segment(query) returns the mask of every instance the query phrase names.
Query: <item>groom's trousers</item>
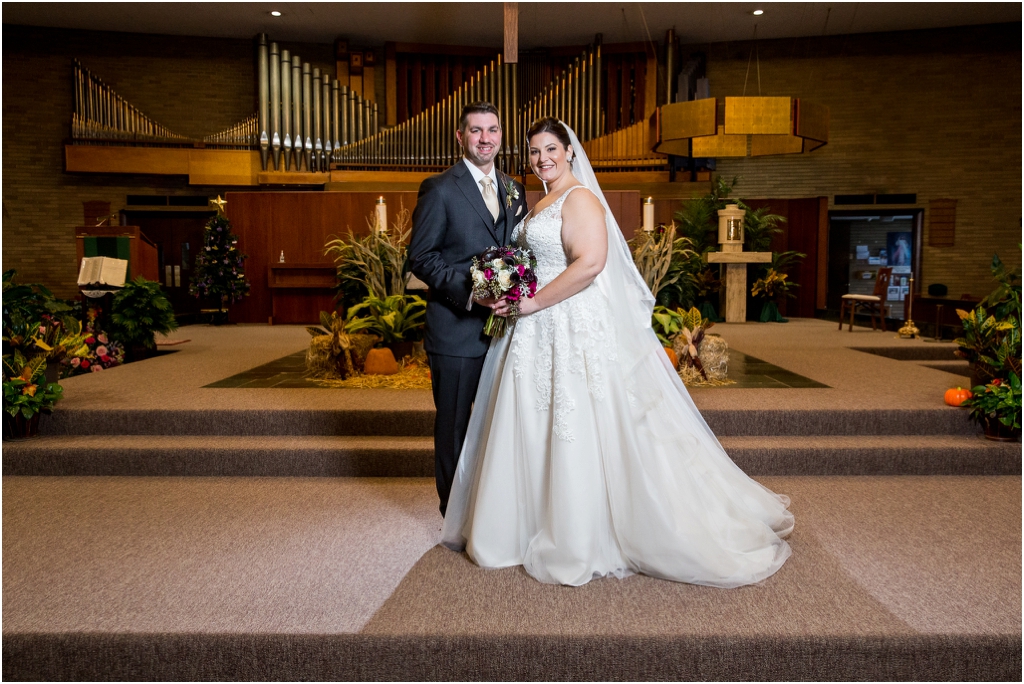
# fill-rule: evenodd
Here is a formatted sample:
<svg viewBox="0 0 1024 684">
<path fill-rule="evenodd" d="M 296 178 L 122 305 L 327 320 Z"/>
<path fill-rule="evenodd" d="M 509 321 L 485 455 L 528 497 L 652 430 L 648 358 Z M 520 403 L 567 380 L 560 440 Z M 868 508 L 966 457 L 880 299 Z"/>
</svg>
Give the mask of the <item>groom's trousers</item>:
<svg viewBox="0 0 1024 684">
<path fill-rule="evenodd" d="M 444 517 L 458 461 L 466 435 L 472 407 L 484 362 L 485 356 L 472 358 L 429 354 L 433 396 L 436 412 L 434 430 L 436 486 L 440 501 L 440 511 Z"/>
</svg>

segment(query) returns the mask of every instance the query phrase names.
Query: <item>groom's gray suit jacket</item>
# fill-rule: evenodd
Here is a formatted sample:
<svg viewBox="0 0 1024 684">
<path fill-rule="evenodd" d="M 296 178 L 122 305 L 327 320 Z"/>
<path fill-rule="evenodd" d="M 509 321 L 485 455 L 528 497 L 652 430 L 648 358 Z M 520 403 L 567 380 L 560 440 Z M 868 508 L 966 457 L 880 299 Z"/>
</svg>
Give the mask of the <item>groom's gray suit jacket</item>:
<svg viewBox="0 0 1024 684">
<path fill-rule="evenodd" d="M 431 288 L 426 317 L 425 349 L 429 353 L 460 357 L 479 357 L 486 353 L 490 339 L 481 332 L 490 310 L 475 303 L 468 312 L 466 307 L 472 292 L 470 269 L 472 259 L 491 247 L 508 245 L 514 226 L 526 213 L 526 198 L 523 186 L 500 172 L 495 173 L 498 179 L 499 216 L 497 221 L 493 220 L 478 186 L 464 161 L 460 161 L 444 172 L 428 178 L 422 183 L 413 217 L 413 227 L 409 253 L 413 273 Z M 509 203 L 507 185 L 511 179 L 519 195 Z"/>
</svg>

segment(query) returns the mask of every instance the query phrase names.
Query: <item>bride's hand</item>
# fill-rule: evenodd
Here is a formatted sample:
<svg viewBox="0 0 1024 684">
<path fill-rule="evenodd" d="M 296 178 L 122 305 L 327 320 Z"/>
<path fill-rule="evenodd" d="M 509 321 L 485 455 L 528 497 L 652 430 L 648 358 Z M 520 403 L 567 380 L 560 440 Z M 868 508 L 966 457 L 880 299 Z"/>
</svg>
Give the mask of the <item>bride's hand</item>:
<svg viewBox="0 0 1024 684">
<path fill-rule="evenodd" d="M 519 307 L 519 315 L 522 316 L 528 315 L 536 312 L 540 310 L 535 298 L 531 298 L 527 297 L 520 300 Z"/>
</svg>

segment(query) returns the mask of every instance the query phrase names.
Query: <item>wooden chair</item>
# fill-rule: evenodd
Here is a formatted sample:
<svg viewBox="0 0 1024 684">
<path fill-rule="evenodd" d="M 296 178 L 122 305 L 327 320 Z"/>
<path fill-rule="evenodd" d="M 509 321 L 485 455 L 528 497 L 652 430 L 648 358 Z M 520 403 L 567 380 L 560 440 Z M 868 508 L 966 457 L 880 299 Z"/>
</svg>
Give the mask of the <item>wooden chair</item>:
<svg viewBox="0 0 1024 684">
<path fill-rule="evenodd" d="M 855 312 L 859 309 L 861 313 L 866 313 L 871 317 L 872 329 L 876 331 L 875 316 L 879 318 L 882 331 L 887 330 L 885 321 L 887 292 L 892 276 L 892 267 L 884 267 L 878 269 L 873 295 L 847 294 L 842 296 L 838 330 L 842 330 L 843 320 L 847 310 L 849 311 L 849 332 L 852 332 L 853 323 Z"/>
</svg>

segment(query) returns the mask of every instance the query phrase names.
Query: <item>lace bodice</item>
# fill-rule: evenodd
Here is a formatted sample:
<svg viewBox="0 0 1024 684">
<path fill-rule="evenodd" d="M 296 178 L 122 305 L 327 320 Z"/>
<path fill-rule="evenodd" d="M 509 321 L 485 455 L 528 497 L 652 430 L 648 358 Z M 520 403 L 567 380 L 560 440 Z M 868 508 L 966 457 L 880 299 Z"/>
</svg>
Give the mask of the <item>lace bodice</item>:
<svg viewBox="0 0 1024 684">
<path fill-rule="evenodd" d="M 526 247 L 532 250 L 537 260 L 538 287 L 544 287 L 560 274 L 568 265 L 561 234 L 562 221 L 561 214 L 562 207 L 566 199 L 573 191 L 583 186 L 573 186 L 567 190 L 554 202 L 533 216 L 532 212 L 517 225 L 513 232 L 513 242 L 522 247 Z"/>
<path fill-rule="evenodd" d="M 574 441 L 575 437 L 566 420 L 575 407 L 575 400 L 565 392 L 567 374 L 578 374 L 585 379 L 590 395 L 599 400 L 604 398 L 606 390 L 604 365 L 616 360 L 613 323 L 606 300 L 596 284 L 592 283 L 582 291 L 548 308 L 518 320 L 515 326 L 511 348 L 514 375 L 521 380 L 532 376 L 536 410 L 544 411 L 554 408 L 553 432 L 562 440 Z M 513 241 L 518 245 L 532 250 L 537 262 L 536 271 L 539 289 L 545 287 L 568 267 L 568 261 L 561 235 L 563 203 L 570 193 L 584 186 L 573 186 L 549 206 L 518 224 L 513 233 Z"/>
</svg>

